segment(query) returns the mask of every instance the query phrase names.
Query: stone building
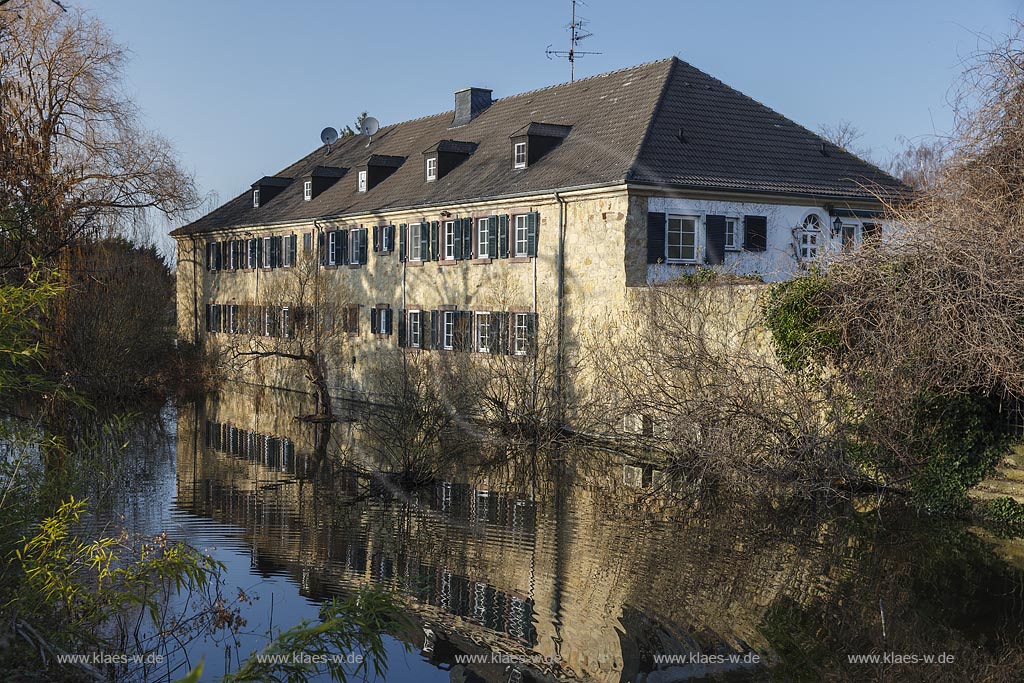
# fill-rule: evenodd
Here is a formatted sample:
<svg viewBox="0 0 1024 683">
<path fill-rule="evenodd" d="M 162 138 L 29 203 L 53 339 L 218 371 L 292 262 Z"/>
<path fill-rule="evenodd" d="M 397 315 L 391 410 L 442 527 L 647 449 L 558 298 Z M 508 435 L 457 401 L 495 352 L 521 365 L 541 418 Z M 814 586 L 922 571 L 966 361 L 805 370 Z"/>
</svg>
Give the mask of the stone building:
<svg viewBox="0 0 1024 683">
<path fill-rule="evenodd" d="M 484 88 L 456 91 L 455 110 L 384 127 L 370 140 L 360 134 L 320 148 L 194 222 L 176 229 L 178 333 L 183 342 L 222 341 L 238 334 L 288 338 L 309 314 L 277 295 L 303 263 L 314 263 L 317 301 L 337 307 L 346 333 L 345 380 L 360 385 L 360 369 L 387 349 L 441 353 L 531 355 L 540 327 L 552 331 L 559 364 L 575 336 L 629 310 L 634 292 L 707 267 L 767 282 L 786 278 L 815 261 L 881 233 L 881 204 L 904 188 L 884 172 L 675 57 L 497 100 Z"/>
</svg>

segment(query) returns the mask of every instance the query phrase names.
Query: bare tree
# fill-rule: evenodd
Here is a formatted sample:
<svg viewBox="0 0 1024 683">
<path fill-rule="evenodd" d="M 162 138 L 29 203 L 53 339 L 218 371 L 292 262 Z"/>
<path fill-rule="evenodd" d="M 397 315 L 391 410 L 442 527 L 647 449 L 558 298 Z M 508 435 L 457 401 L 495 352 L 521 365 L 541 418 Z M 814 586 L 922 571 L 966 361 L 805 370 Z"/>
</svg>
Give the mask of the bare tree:
<svg viewBox="0 0 1024 683">
<path fill-rule="evenodd" d="M 258 289 L 250 301 L 219 307 L 214 325 L 224 336 L 224 358 L 242 368 L 251 366 L 258 361 L 278 364 L 277 368 L 287 377 L 290 369 L 300 373 L 310 384 L 317 401 L 318 413 L 307 419 L 330 422 L 335 419 L 329 381 L 329 366 L 337 367 L 348 345 L 349 332 L 358 322 L 358 307 L 346 305 L 347 291 L 332 282 L 329 297 L 321 280 L 323 273 L 313 249 L 300 254 L 297 248 L 293 250 L 294 263 L 289 267 L 263 272 L 257 271 L 255 282 Z M 287 249 L 286 241 L 281 248 Z"/>
<path fill-rule="evenodd" d="M 14 11 L 0 12 L 0 153 L 0 191 L 8 214 L 7 227 L 4 258 L 9 265 L 18 265 L 28 257 L 50 258 L 80 238 L 105 235 L 124 227 L 142 211 L 153 209 L 180 215 L 198 202 L 193 178 L 179 166 L 168 141 L 142 127 L 137 107 L 122 92 L 125 53 L 101 23 L 78 8 L 65 13 L 48 1 L 27 0 Z"/>
</svg>

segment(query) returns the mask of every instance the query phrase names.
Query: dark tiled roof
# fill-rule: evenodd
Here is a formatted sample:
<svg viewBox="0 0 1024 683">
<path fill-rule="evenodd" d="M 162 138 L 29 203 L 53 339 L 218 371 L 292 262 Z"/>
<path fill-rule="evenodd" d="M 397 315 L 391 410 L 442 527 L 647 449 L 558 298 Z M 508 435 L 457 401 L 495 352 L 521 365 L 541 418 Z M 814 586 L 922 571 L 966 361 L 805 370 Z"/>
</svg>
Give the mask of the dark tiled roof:
<svg viewBox="0 0 1024 683">
<path fill-rule="evenodd" d="M 684 62 L 676 61 L 669 75 L 664 93 L 655 113 L 648 134 L 629 176 L 629 180 L 702 188 L 846 198 L 890 196 L 907 190 L 901 183 L 876 167 L 831 144 L 785 117 Z"/>
<path fill-rule="evenodd" d="M 476 143 L 451 140 L 442 140 L 424 150 L 424 154 L 435 152 L 447 152 L 463 154 L 471 154 L 477 147 Z"/>
<path fill-rule="evenodd" d="M 527 135 L 534 135 L 544 137 L 565 138 L 571 130 L 571 126 L 532 122 L 513 133 L 511 137 Z"/>
<path fill-rule="evenodd" d="M 371 155 L 405 160 L 394 173 L 367 192 L 359 194 L 354 177 L 340 180 L 311 201 L 303 201 L 302 183 L 295 183 L 256 209 L 246 192 L 192 223 L 172 232 L 176 235 L 318 217 L 370 213 L 408 207 L 451 204 L 477 199 L 543 192 L 563 188 L 632 181 L 716 189 L 801 194 L 841 198 L 872 198 L 869 182 L 893 192 L 903 187 L 878 169 L 828 144 L 822 156 L 821 138 L 682 61 L 671 58 L 497 100 L 472 121 L 456 128 L 458 139 L 475 146 L 466 161 L 435 182 L 426 182 L 420 155 L 451 138 L 452 111 L 381 128 L 368 150 L 364 135 L 341 140 L 328 151 L 323 146 L 275 176 L 302 179 L 319 166 L 345 168 L 364 167 Z M 569 132 L 561 144 L 528 169 L 513 170 L 509 136 L 532 125 Z"/>
</svg>

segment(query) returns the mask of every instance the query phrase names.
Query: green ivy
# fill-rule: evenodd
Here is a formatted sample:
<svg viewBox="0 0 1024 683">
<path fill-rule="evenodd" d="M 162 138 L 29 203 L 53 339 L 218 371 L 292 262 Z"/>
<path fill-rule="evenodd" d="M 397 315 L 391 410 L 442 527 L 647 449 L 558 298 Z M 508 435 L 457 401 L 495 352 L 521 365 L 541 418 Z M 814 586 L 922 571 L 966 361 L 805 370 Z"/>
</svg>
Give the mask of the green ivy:
<svg viewBox="0 0 1024 683">
<path fill-rule="evenodd" d="M 1024 505 L 1008 496 L 1004 496 L 986 502 L 980 506 L 980 513 L 987 528 L 998 536 L 1007 537 L 1024 537 Z"/>
<path fill-rule="evenodd" d="M 798 371 L 815 362 L 819 363 L 839 348 L 839 333 L 826 322 L 821 310 L 822 297 L 828 287 L 828 282 L 819 270 L 813 269 L 806 275 L 773 285 L 769 291 L 763 309 L 765 324 L 771 334 L 774 349 L 779 360 L 787 370 Z"/>
</svg>

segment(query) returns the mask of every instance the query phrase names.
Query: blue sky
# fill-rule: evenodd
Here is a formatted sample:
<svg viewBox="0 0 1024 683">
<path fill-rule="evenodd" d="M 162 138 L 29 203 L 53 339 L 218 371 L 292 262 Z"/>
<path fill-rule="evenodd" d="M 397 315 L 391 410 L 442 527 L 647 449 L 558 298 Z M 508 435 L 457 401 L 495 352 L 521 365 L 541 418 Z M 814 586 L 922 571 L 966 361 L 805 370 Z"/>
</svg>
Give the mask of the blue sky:
<svg viewBox="0 0 1024 683">
<path fill-rule="evenodd" d="M 76 0 L 94 12 L 131 51 L 126 87 L 142 108 L 148 126 L 169 137 L 205 192 L 215 192 L 222 203 L 242 191 L 260 176 L 276 172 L 317 146 L 323 126 L 343 127 L 364 109 L 387 124 L 451 109 L 454 90 L 470 85 L 492 88 L 499 97 L 568 80 L 568 64 L 545 58 L 545 47 L 566 48 L 569 0 L 331 2 L 324 0 L 277 2 L 226 0 Z M 849 119 L 865 134 L 860 143 L 880 159 L 898 147 L 897 137 L 913 138 L 948 131 L 952 120 L 947 101 L 964 59 L 984 44 L 985 36 L 1005 36 L 1014 17 L 1024 16 L 1024 0 L 805 2 L 658 0 L 591 0 L 579 9 L 595 35 L 580 48 L 603 52 L 577 60 L 577 78 L 675 55 L 810 128 Z"/>
</svg>

